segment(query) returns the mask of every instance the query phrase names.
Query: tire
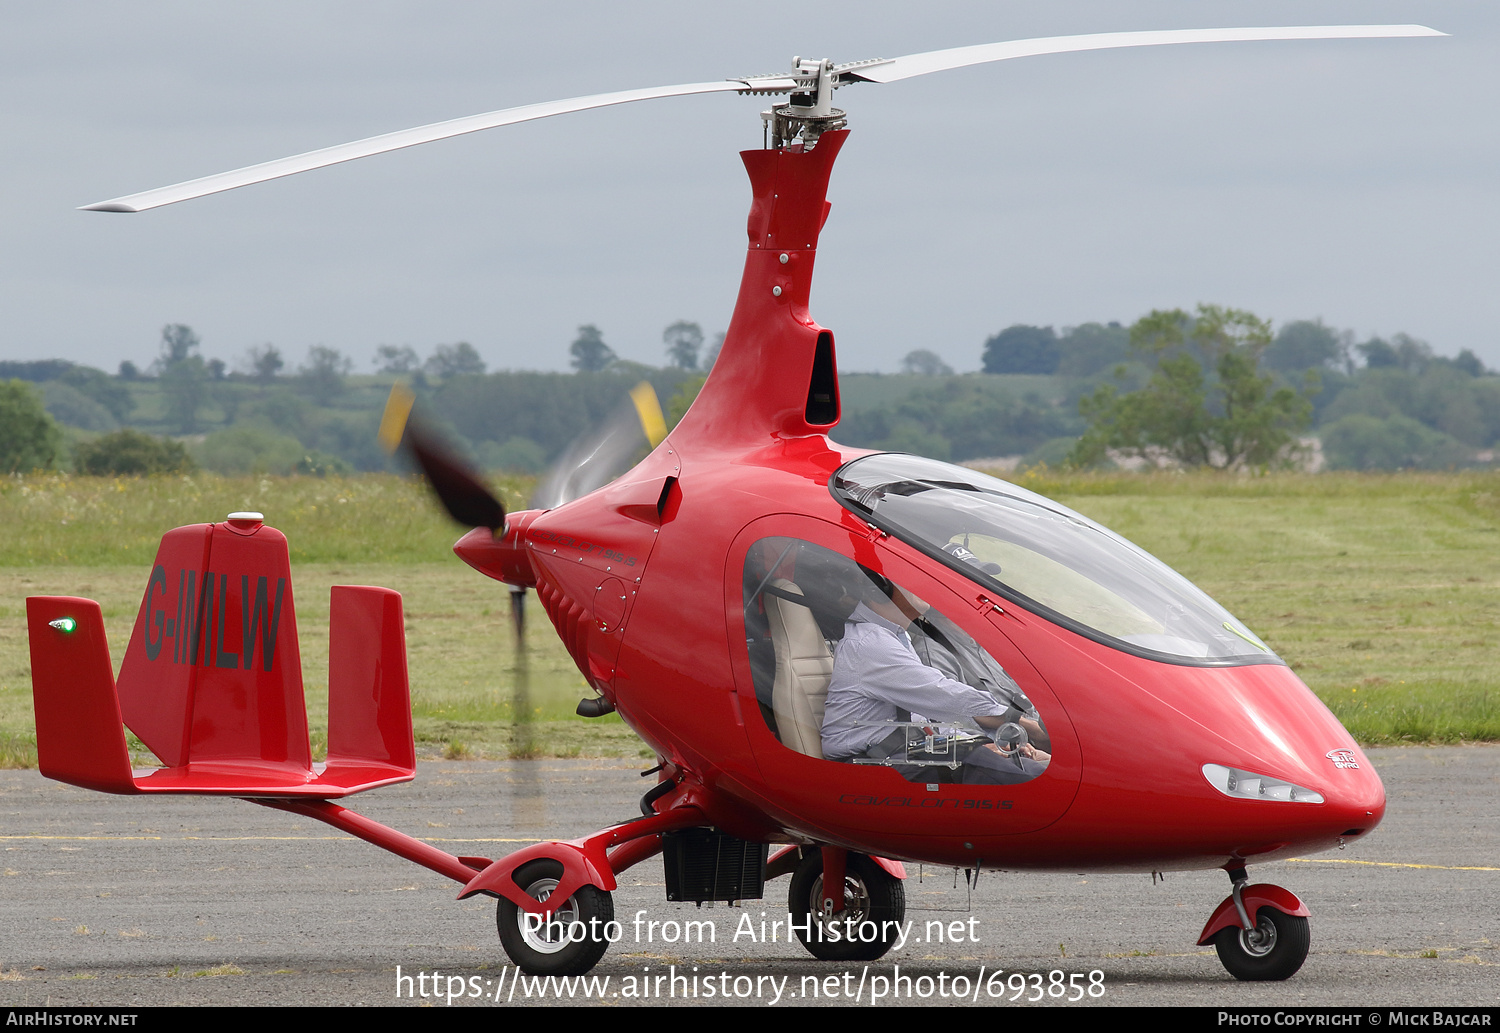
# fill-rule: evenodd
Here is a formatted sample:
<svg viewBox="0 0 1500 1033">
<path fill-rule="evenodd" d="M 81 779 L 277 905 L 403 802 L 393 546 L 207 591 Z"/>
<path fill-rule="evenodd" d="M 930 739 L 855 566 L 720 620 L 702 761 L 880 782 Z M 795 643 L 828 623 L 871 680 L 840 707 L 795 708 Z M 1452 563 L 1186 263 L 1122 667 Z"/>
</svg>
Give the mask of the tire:
<svg viewBox="0 0 1500 1033">
<path fill-rule="evenodd" d="M 605 928 L 614 918 L 612 898 L 608 892 L 586 884 L 552 915 L 555 921 L 535 926 L 536 918 L 508 899 L 500 898 L 497 910 L 497 927 L 502 946 L 513 963 L 528 974 L 569 976 L 584 975 L 597 964 L 608 948 Z M 544 901 L 550 897 L 563 873 L 563 866 L 559 861 L 540 859 L 528 863 L 515 873 L 515 882 L 533 898 Z"/>
<path fill-rule="evenodd" d="M 789 912 L 796 920 L 798 938 L 813 957 L 830 961 L 874 961 L 886 954 L 898 939 L 895 931 L 905 914 L 905 893 L 902 881 L 891 876 L 866 855 L 851 853 L 847 855 L 845 885 L 846 912 L 829 919 L 818 920 L 823 884 L 822 850 L 815 849 L 802 860 L 792 878 L 789 899 Z M 854 938 L 847 938 L 846 931 L 853 928 Z"/>
<path fill-rule="evenodd" d="M 1277 981 L 1287 979 L 1298 971 L 1307 957 L 1310 946 L 1309 922 L 1306 917 L 1288 915 L 1267 904 L 1258 910 L 1255 932 L 1248 932 L 1237 926 L 1222 929 L 1214 938 L 1217 953 L 1226 970 L 1239 981 Z"/>
</svg>

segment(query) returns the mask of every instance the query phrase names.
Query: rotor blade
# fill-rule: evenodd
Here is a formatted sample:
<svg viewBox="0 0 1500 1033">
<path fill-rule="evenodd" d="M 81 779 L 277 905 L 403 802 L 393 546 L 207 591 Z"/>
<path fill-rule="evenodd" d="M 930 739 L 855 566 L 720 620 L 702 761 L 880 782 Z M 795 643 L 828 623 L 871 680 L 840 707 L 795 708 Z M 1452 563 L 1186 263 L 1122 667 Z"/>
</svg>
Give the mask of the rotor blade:
<svg viewBox="0 0 1500 1033">
<path fill-rule="evenodd" d="M 535 509 L 553 509 L 572 501 L 610 482 L 625 472 L 642 453 L 644 447 L 655 447 L 666 435 L 666 425 L 656 394 L 649 382 L 642 381 L 631 390 L 629 402 L 621 404 L 603 425 L 581 435 L 572 442 L 539 483 L 528 505 Z"/>
<path fill-rule="evenodd" d="M 478 475 L 463 461 L 439 435 L 423 427 L 420 421 L 412 418 L 413 394 L 399 381 L 393 388 L 380 426 L 379 437 L 389 452 L 402 443 L 408 448 L 446 510 L 455 521 L 467 527 L 484 527 L 498 533 L 505 525 L 505 507 L 479 479 Z"/>
<path fill-rule="evenodd" d="M 364 157 L 493 128 L 567 113 L 651 99 L 721 92 L 783 92 L 799 85 L 794 78 L 767 76 L 631 90 L 518 106 L 381 135 L 83 206 L 81 210 L 133 213 Z M 836 68 L 841 82 L 892 82 L 927 73 L 1026 56 L 1115 48 L 1208 42 L 1443 36 L 1448 34 L 1418 24 L 1161 30 L 1038 38 L 928 52 L 887 60 L 866 61 Z"/>
<path fill-rule="evenodd" d="M 891 82 L 933 72 L 1022 57 L 1117 48 L 1217 42 L 1412 37 L 1449 35 L 1429 27 L 1410 25 L 1364 25 L 1158 30 L 1065 36 L 1019 40 L 921 53 L 837 70 L 844 81 Z"/>
<path fill-rule="evenodd" d="M 746 92 L 751 88 L 741 81 L 729 80 L 623 91 L 520 106 L 422 126 L 313 151 L 223 173 L 83 206 L 79 210 L 133 213 L 378 154 L 502 126 L 568 113 L 652 99 L 719 92 Z"/>
</svg>

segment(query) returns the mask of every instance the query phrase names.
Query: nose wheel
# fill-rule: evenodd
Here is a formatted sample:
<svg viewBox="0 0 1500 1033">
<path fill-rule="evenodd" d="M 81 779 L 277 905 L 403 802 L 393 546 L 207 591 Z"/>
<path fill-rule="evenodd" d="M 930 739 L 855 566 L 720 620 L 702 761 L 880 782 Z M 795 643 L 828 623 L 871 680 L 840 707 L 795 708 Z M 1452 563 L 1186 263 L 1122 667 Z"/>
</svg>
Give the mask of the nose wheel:
<svg viewBox="0 0 1500 1033">
<path fill-rule="evenodd" d="M 1239 981 L 1276 981 L 1288 979 L 1299 970 L 1306 959 L 1310 948 L 1309 912 L 1305 904 L 1295 895 L 1281 887 L 1267 884 L 1248 885 L 1244 867 L 1228 869 L 1233 886 L 1231 895 L 1222 902 L 1209 920 L 1198 942 L 1201 946 L 1212 942 L 1225 969 Z"/>
</svg>

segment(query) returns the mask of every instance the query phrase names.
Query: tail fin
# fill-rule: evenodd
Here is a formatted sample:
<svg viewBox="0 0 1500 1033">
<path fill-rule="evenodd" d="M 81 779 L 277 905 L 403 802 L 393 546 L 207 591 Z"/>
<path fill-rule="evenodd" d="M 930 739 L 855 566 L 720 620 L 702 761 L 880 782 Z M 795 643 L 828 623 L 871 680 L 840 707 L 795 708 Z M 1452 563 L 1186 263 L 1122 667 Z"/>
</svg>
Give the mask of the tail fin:
<svg viewBox="0 0 1500 1033">
<path fill-rule="evenodd" d="M 118 679 L 119 706 L 127 726 L 168 766 L 254 763 L 262 776 L 282 768 L 281 778 L 309 778 L 311 763 L 287 544 L 284 535 L 253 520 L 179 527 L 163 536 Z"/>
<path fill-rule="evenodd" d="M 117 699 L 101 611 L 97 601 L 72 597 L 28 597 L 27 607 L 39 765 L 45 777 L 95 790 L 116 793 L 136 793 Z"/>
<path fill-rule="evenodd" d="M 331 589 L 330 624 L 328 758 L 322 778 L 339 780 L 386 778 L 401 773 L 410 778 L 415 762 L 401 595 L 391 590 L 377 587 L 336 586 Z"/>
</svg>

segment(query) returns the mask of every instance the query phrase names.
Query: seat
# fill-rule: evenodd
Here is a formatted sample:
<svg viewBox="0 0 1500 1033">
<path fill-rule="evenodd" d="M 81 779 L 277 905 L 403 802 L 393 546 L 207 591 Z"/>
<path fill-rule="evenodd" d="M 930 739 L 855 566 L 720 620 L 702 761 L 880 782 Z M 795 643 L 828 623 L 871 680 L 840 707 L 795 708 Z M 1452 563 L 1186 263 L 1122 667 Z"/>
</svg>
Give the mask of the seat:
<svg viewBox="0 0 1500 1033">
<path fill-rule="evenodd" d="M 797 585 L 787 579 L 777 578 L 768 582 L 763 591 L 766 613 L 776 661 L 776 669 L 772 692 L 772 706 L 781 741 L 785 746 L 807 756 L 822 760 L 821 730 L 828 687 L 833 672 L 834 656 L 810 608 L 797 600 L 805 595 Z"/>
</svg>

